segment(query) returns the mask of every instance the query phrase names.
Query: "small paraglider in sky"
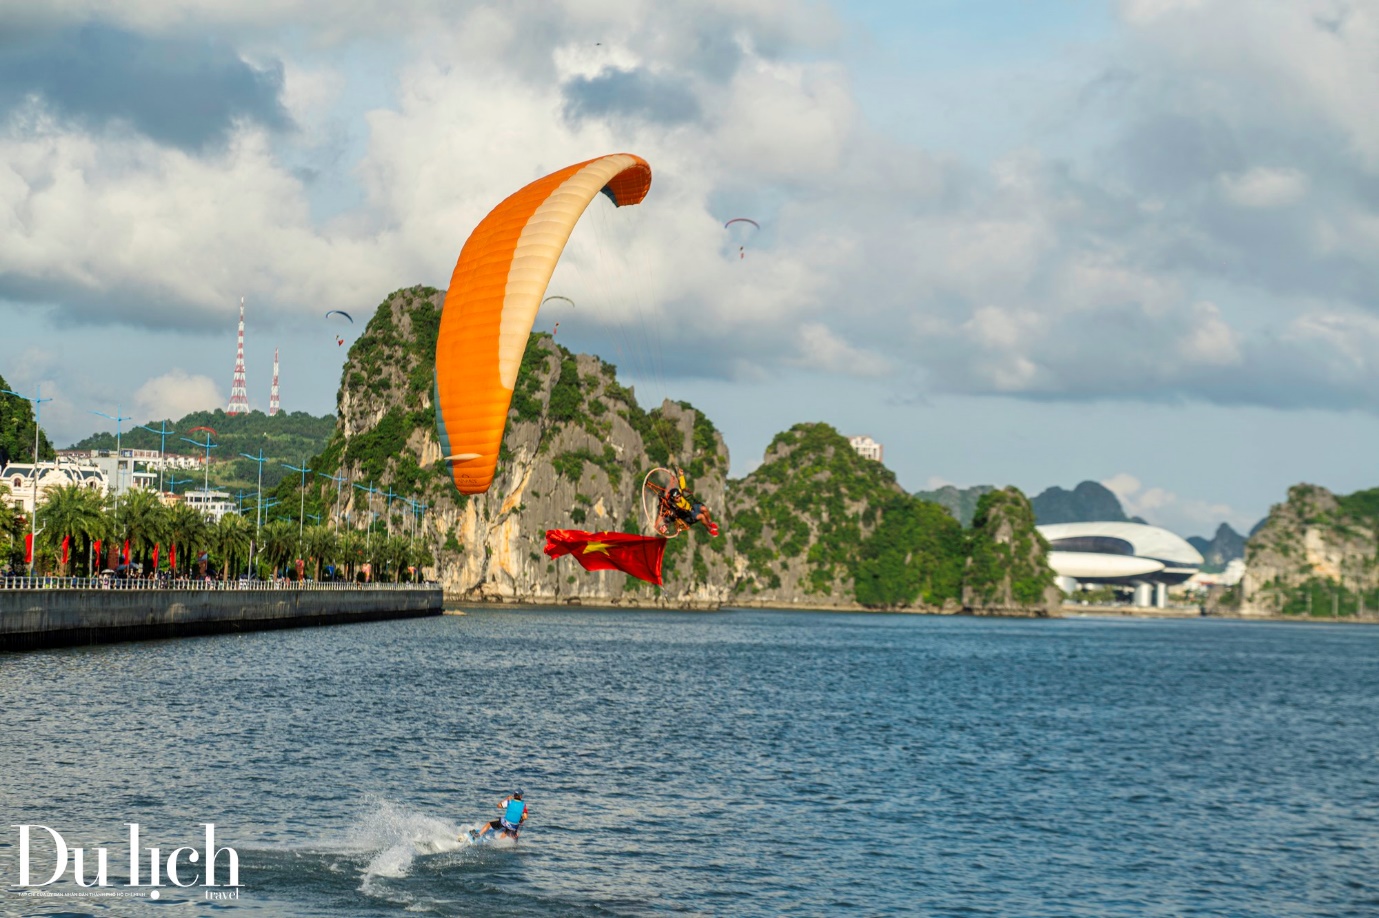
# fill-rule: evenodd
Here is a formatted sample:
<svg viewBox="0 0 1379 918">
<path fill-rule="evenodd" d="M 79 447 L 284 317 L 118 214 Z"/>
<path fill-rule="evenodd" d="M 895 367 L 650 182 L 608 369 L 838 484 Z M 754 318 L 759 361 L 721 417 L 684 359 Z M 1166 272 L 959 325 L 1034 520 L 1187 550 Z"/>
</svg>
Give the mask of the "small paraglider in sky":
<svg viewBox="0 0 1379 918">
<path fill-rule="evenodd" d="M 760 231 L 760 224 L 749 218 L 739 217 L 728 220 L 723 227 L 733 232 L 735 240 L 744 240 L 739 245 L 739 259 L 745 258 L 745 241 L 746 225 L 753 227 L 756 231 Z M 732 227 L 736 224 L 744 224 L 736 231 L 732 231 Z"/>
<path fill-rule="evenodd" d="M 338 315 L 344 318 L 351 324 L 353 324 L 353 320 L 349 313 L 340 310 L 330 310 L 325 315 L 326 319 L 334 315 Z"/>
<path fill-rule="evenodd" d="M 337 342 L 337 346 L 341 346 L 345 343 L 345 339 L 337 335 L 336 338 Z"/>
</svg>

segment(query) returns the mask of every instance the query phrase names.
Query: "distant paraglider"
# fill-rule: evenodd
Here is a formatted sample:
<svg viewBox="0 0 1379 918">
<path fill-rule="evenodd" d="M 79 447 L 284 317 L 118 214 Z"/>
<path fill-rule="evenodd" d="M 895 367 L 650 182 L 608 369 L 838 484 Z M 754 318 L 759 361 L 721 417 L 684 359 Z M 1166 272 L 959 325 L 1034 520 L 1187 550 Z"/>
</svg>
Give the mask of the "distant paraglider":
<svg viewBox="0 0 1379 918">
<path fill-rule="evenodd" d="M 336 309 L 328 311 L 324 317 L 328 319 L 332 316 L 338 316 L 342 317 L 352 325 L 354 324 L 352 317 L 348 312 Z M 339 348 L 345 343 L 345 339 L 340 334 L 335 334 L 337 345 Z"/>
<path fill-rule="evenodd" d="M 735 224 L 744 224 L 749 225 L 759 231 L 761 225 L 751 218 L 739 217 L 728 220 L 724 225 L 724 229 L 729 229 Z M 739 244 L 739 259 L 745 258 L 745 241 Z M 740 230 L 735 238 L 742 239 L 741 231 Z"/>
<path fill-rule="evenodd" d="M 544 307 L 546 303 L 553 301 L 561 301 L 567 304 L 572 308 L 576 307 L 574 301 L 566 297 L 558 295 L 544 297 L 541 304 Z M 559 322 L 555 322 L 552 332 L 552 336 L 558 334 Z"/>
</svg>

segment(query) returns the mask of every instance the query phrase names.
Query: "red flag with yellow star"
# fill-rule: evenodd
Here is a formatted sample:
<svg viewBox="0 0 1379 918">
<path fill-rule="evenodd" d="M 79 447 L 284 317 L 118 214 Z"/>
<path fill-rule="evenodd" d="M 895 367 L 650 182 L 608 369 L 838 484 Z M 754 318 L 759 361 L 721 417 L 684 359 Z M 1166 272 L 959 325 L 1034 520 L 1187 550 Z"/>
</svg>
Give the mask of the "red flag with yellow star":
<svg viewBox="0 0 1379 918">
<path fill-rule="evenodd" d="M 658 586 L 662 584 L 662 561 L 667 539 L 614 532 L 590 532 L 575 530 L 547 530 L 545 552 L 551 559 L 570 554 L 585 570 L 618 570 Z"/>
</svg>

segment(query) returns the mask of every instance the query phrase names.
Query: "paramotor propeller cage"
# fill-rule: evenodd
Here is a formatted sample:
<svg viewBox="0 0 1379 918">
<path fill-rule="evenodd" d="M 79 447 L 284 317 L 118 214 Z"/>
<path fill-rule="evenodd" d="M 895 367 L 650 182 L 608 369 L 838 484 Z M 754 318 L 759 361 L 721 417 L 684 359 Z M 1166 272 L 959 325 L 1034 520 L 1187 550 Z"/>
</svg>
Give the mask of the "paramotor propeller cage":
<svg viewBox="0 0 1379 918">
<path fill-rule="evenodd" d="M 647 530 L 653 534 L 667 538 L 673 538 L 690 528 L 690 524 L 678 516 L 671 507 L 668 494 L 671 489 L 678 486 L 678 476 L 671 470 L 658 467 L 651 470 L 645 477 L 642 494 L 642 502 Z"/>
</svg>

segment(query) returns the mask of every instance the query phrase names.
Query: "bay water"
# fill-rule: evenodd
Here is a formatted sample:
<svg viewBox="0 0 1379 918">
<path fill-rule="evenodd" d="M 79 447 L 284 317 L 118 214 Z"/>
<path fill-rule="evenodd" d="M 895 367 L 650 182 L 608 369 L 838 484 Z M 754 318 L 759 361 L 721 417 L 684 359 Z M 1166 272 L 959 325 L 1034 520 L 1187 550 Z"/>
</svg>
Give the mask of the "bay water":
<svg viewBox="0 0 1379 918">
<path fill-rule="evenodd" d="M 757 611 L 701 613 L 476 607 L 459 616 L 0 655 L 0 915 L 733 915 L 1290 916 L 1379 915 L 1379 631 L 1370 627 L 1197 620 L 1033 620 Z M 128 823 L 138 823 L 144 846 L 201 848 L 206 822 L 239 859 L 238 899 L 209 899 L 201 886 L 128 888 Z M 87 881 L 97 846 L 109 848 L 110 887 L 84 890 L 67 874 L 37 894 L 18 886 L 18 825 L 45 825 L 87 852 Z M 474 846 L 461 839 L 518 786 L 532 811 L 519 842 Z M 56 861 L 49 835 L 33 829 L 32 883 L 47 879 Z M 202 867 L 182 857 L 183 878 Z"/>
</svg>

